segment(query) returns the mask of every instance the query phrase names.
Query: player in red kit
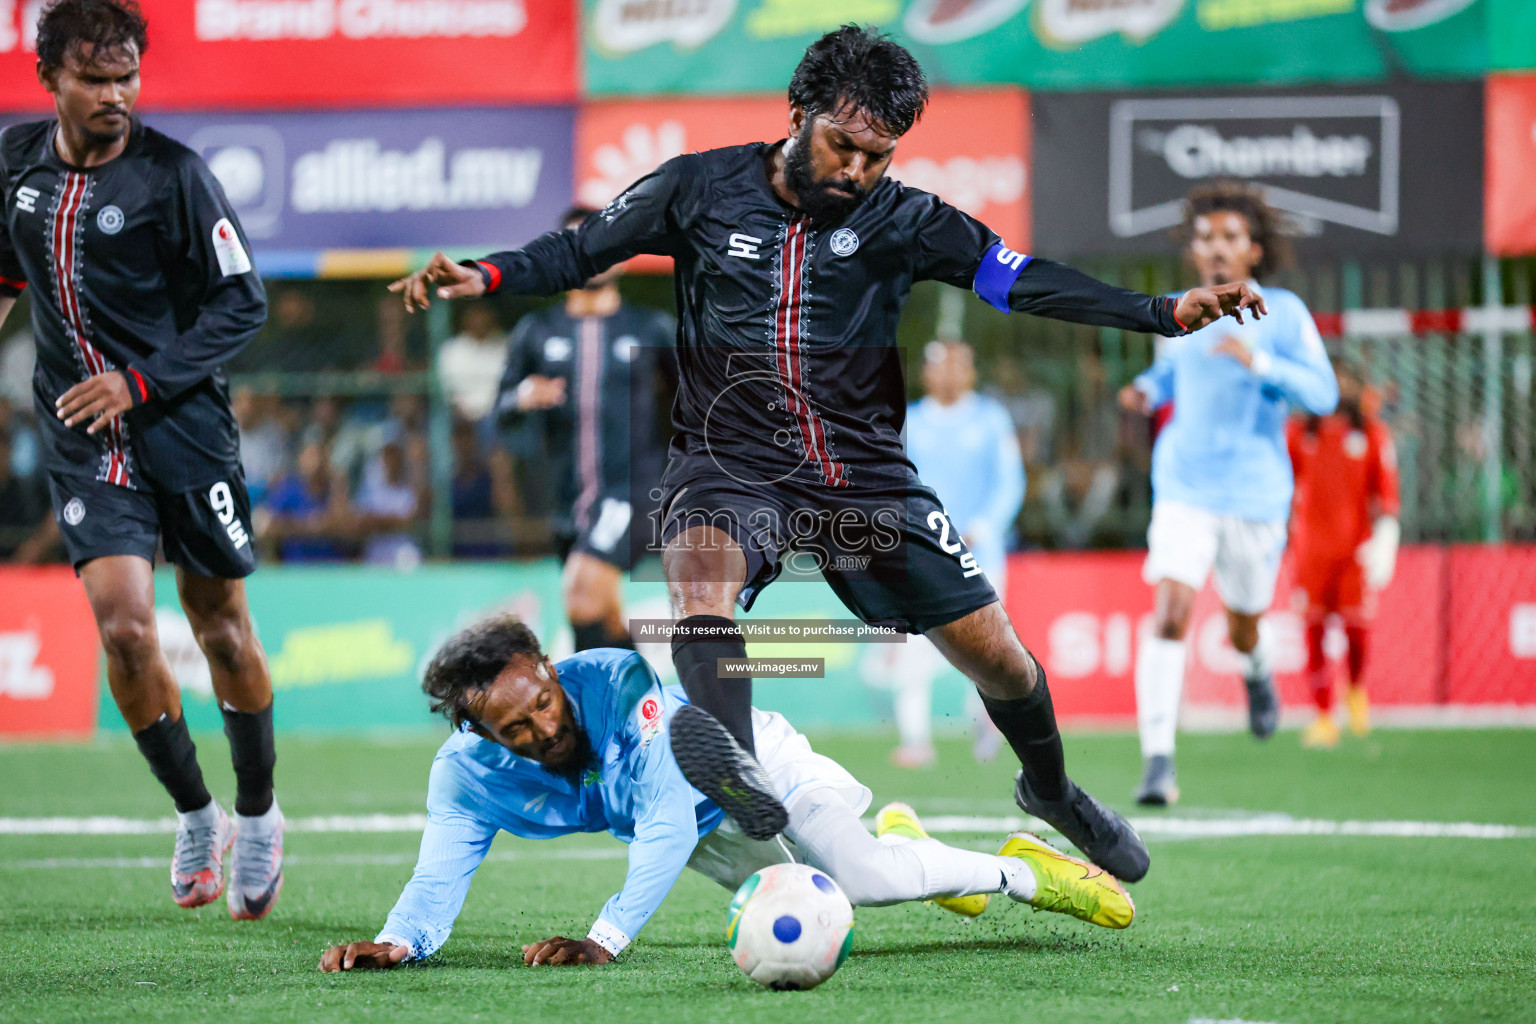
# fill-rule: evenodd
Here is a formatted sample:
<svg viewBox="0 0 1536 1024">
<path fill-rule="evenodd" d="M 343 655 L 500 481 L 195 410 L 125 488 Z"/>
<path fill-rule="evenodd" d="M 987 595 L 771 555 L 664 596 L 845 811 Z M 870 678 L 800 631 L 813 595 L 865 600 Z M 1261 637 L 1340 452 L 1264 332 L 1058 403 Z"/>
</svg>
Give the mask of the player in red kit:
<svg viewBox="0 0 1536 1024">
<path fill-rule="evenodd" d="M 1303 732 L 1302 745 L 1329 749 L 1337 743 L 1341 732 L 1332 715 L 1333 679 L 1323 648 L 1326 619 L 1331 613 L 1341 616 L 1348 641 L 1347 665 L 1349 685 L 1346 698 L 1352 733 L 1363 735 L 1369 730 L 1369 703 L 1363 683 L 1370 622 L 1375 612 L 1376 596 L 1393 575 L 1399 538 L 1399 484 L 1394 446 L 1386 425 L 1368 409 L 1367 391 L 1361 370 L 1344 359 L 1333 359 L 1340 395 L 1337 412 L 1325 417 L 1296 417 L 1288 424 L 1288 444 L 1296 480 L 1290 547 L 1294 554 L 1298 585 L 1306 596 L 1306 631 L 1309 676 L 1319 717 Z"/>
</svg>

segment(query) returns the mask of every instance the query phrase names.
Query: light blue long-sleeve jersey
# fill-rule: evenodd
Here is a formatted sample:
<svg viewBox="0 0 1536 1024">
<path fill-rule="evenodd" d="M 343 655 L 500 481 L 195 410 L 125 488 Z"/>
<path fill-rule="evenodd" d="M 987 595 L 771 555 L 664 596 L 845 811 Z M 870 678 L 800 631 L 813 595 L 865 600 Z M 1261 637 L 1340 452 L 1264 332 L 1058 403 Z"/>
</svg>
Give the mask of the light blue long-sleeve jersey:
<svg viewBox="0 0 1536 1024">
<path fill-rule="evenodd" d="M 1321 416 L 1332 412 L 1338 403 L 1338 384 L 1310 312 L 1296 294 L 1276 287 L 1261 290 L 1270 313 L 1256 322 L 1247 316 L 1243 325 L 1228 316 L 1186 336 L 1169 339 L 1153 366 L 1134 380 L 1155 407 L 1174 402 L 1174 414 L 1154 444 L 1152 475 L 1154 499 L 1177 501 L 1215 512 L 1263 522 L 1283 522 L 1289 515 L 1294 484 L 1284 427 L 1292 405 Z M 1243 341 L 1255 355 L 1252 368 L 1211 349 L 1229 335 Z"/>
<path fill-rule="evenodd" d="M 967 544 L 984 570 L 993 575 L 1005 559 L 1007 534 L 1022 507 L 1026 486 L 1023 462 L 1012 420 L 1004 406 L 993 398 L 971 392 L 947 407 L 928 396 L 908 406 L 906 421 L 907 453 L 923 482 L 935 491 L 955 528 L 966 537 Z"/>
<path fill-rule="evenodd" d="M 650 667 L 633 651 L 588 650 L 556 664 L 556 674 L 595 753 L 591 765 L 577 780 L 558 775 L 465 728 L 444 742 L 432 763 L 427 799 L 428 817 L 415 870 L 376 940 L 410 944 L 413 958 L 429 956 L 446 942 L 474 875 L 498 830 L 533 840 L 604 829 L 630 845 L 627 876 L 622 890 L 607 901 L 589 935 L 616 955 L 641 930 L 675 883 L 700 838 L 721 823 L 723 812 L 686 781 L 670 752 L 666 728 L 673 711 L 685 702 L 676 688 L 662 688 Z"/>
</svg>

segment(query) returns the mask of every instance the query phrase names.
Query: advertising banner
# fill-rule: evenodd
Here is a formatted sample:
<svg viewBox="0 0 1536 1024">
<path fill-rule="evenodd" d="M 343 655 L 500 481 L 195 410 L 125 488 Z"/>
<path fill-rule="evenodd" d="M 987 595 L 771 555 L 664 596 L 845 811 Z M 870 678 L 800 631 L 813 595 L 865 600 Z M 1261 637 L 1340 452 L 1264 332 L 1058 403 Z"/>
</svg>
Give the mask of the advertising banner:
<svg viewBox="0 0 1536 1024">
<path fill-rule="evenodd" d="M 1435 83 L 1353 88 L 1144 95 L 1116 93 L 1034 94 L 1034 246 L 1049 254 L 1141 254 L 1170 246 L 1167 231 L 1181 221 L 1183 197 L 1194 187 L 1218 179 L 1244 180 L 1263 187 L 1271 204 L 1289 215 L 1300 254 L 1429 256 L 1480 251 L 1482 236 L 1482 86 L 1477 83 Z"/>
<path fill-rule="evenodd" d="M 1022 638 L 1040 657 L 1049 677 L 1054 705 L 1062 717 L 1124 718 L 1135 714 L 1134 676 L 1137 650 L 1152 631 L 1153 588 L 1141 579 L 1145 552 L 1022 553 L 1010 557 L 1008 610 Z M 1366 680 L 1374 702 L 1385 705 L 1428 705 L 1438 701 L 1437 683 L 1444 670 L 1441 601 L 1444 548 L 1404 548 L 1392 584 L 1382 593 Z M 1240 707 L 1245 701 L 1238 656 L 1228 642 L 1225 614 L 1212 586 L 1207 586 L 1198 597 L 1190 630 L 1184 701 L 1185 708 Z M 1277 588 L 1276 602 L 1263 621 L 1273 640 L 1278 684 L 1286 707 L 1307 706 L 1311 698 L 1305 675 L 1305 629 L 1287 565 Z M 1508 702 L 1536 702 L 1535 674 L 1521 687 L 1509 675 L 1504 678 Z M 1336 630 L 1327 643 L 1336 656 L 1343 637 Z"/>
<path fill-rule="evenodd" d="M 0 685 L 0 738 L 81 738 L 94 733 L 97 721 L 97 683 L 100 645 L 84 591 L 68 566 L 28 568 L 6 566 L 0 569 Z"/>
<path fill-rule="evenodd" d="M 923 119 L 900 141 L 888 176 L 939 195 L 987 224 L 1020 250 L 1028 247 L 1029 159 L 1030 141 L 1026 94 L 1019 90 L 959 91 L 937 90 Z M 583 106 L 577 119 L 577 198 L 584 204 L 599 208 L 661 162 L 684 153 L 756 141 L 774 141 L 787 135 L 788 105 L 782 97 L 764 98 L 595 102 Z"/>
<path fill-rule="evenodd" d="M 1490 0 L 963 0 L 693 0 L 687 3 L 584 0 L 582 28 L 586 87 L 589 95 L 782 92 L 806 46 L 821 34 L 849 22 L 878 25 L 912 50 L 936 84 L 1011 83 L 1050 89 L 1120 88 L 1202 82 L 1271 83 L 1379 80 L 1406 74 L 1478 77 L 1488 64 Z"/>
<path fill-rule="evenodd" d="M 1536 691 L 1536 546 L 1467 546 L 1450 549 L 1449 663 L 1452 667 L 1445 697 L 1450 703 L 1530 704 Z"/>
<path fill-rule="evenodd" d="M 546 0 L 139 0 L 149 25 L 149 46 L 142 63 L 144 109 L 204 109 L 354 106 L 376 107 L 460 104 L 569 102 L 577 97 L 575 3 Z M 49 110 L 53 105 L 35 78 L 35 31 L 43 0 L 0 0 L 0 109 Z"/>
<path fill-rule="evenodd" d="M 519 245 L 552 228 L 552 218 L 571 201 L 572 107 L 517 107 L 501 109 L 466 109 L 145 115 L 146 123 L 180 140 L 202 155 L 220 181 L 258 255 L 276 250 L 421 247 L 474 247 L 489 249 Z"/>
<path fill-rule="evenodd" d="M 1490 77 L 1486 87 L 1486 196 L 1485 242 L 1488 250 L 1498 255 L 1515 256 L 1536 253 L 1536 75 Z"/>
</svg>

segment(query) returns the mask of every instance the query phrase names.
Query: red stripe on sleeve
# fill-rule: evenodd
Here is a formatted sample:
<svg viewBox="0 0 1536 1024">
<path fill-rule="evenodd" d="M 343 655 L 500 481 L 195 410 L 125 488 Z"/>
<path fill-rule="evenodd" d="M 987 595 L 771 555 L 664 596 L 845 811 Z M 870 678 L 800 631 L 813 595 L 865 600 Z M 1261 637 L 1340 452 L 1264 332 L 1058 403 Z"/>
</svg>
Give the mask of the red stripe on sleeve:
<svg viewBox="0 0 1536 1024">
<path fill-rule="evenodd" d="M 495 292 L 500 287 L 502 275 L 499 269 L 494 265 L 484 261 L 476 261 L 476 265 L 483 269 L 488 276 L 489 280 L 487 289 L 487 293 Z"/>
<path fill-rule="evenodd" d="M 0 286 L 15 288 L 18 292 L 27 288 L 27 282 L 22 279 L 16 279 L 0 276 Z"/>
<path fill-rule="evenodd" d="M 136 383 L 140 392 L 140 403 L 147 402 L 149 395 L 146 383 L 140 372 L 135 369 L 130 367 L 128 372 Z"/>
</svg>

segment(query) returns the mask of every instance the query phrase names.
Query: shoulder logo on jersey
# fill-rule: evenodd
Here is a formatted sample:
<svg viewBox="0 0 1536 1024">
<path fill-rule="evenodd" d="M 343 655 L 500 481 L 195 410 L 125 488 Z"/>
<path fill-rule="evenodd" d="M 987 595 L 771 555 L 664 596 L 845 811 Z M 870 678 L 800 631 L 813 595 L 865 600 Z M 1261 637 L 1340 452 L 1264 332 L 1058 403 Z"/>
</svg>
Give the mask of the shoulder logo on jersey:
<svg viewBox="0 0 1536 1024">
<path fill-rule="evenodd" d="M 251 272 L 252 264 L 229 218 L 222 218 L 214 226 L 212 232 L 212 242 L 221 272 L 225 276 L 233 276 Z"/>
<path fill-rule="evenodd" d="M 741 258 L 756 260 L 762 257 L 757 248 L 762 244 L 763 239 L 741 233 L 733 233 L 728 240 L 728 255 Z"/>
<path fill-rule="evenodd" d="M 82 501 L 78 498 L 71 498 L 64 507 L 62 515 L 67 524 L 73 526 L 78 525 L 85 517 L 86 511 Z"/>
<path fill-rule="evenodd" d="M 614 357 L 621 362 L 628 363 L 633 361 L 639 349 L 639 341 L 633 335 L 625 335 L 618 338 L 614 343 L 612 349 Z"/>
<path fill-rule="evenodd" d="M 662 724 L 662 712 L 660 703 L 656 698 L 648 696 L 642 700 L 637 710 L 641 746 L 645 746 L 660 732 Z"/>
<path fill-rule="evenodd" d="M 541 792 L 536 795 L 525 802 L 522 809 L 525 814 L 532 814 L 539 813 L 544 807 L 547 801 L 548 796 L 548 792 Z"/>
<path fill-rule="evenodd" d="M 1363 459 L 1367 453 L 1369 446 L 1367 436 L 1360 430 L 1351 430 L 1344 439 L 1343 448 L 1346 455 L 1352 459 Z"/>
<path fill-rule="evenodd" d="M 41 194 L 37 189 L 29 187 L 20 187 L 16 193 L 16 209 L 21 212 L 36 212 L 36 202 Z"/>
<path fill-rule="evenodd" d="M 841 257 L 845 257 L 852 254 L 858 249 L 860 242 L 859 238 L 855 232 L 848 228 L 839 228 L 830 235 L 830 248 L 834 255 Z"/>
<path fill-rule="evenodd" d="M 104 206 L 99 212 L 96 221 L 98 229 L 103 233 L 109 235 L 115 235 L 123 228 L 125 221 L 124 213 L 115 205 Z"/>
<path fill-rule="evenodd" d="M 553 363 L 570 359 L 573 349 L 573 344 L 570 339 L 556 336 L 546 339 L 544 346 L 544 359 Z"/>
</svg>

